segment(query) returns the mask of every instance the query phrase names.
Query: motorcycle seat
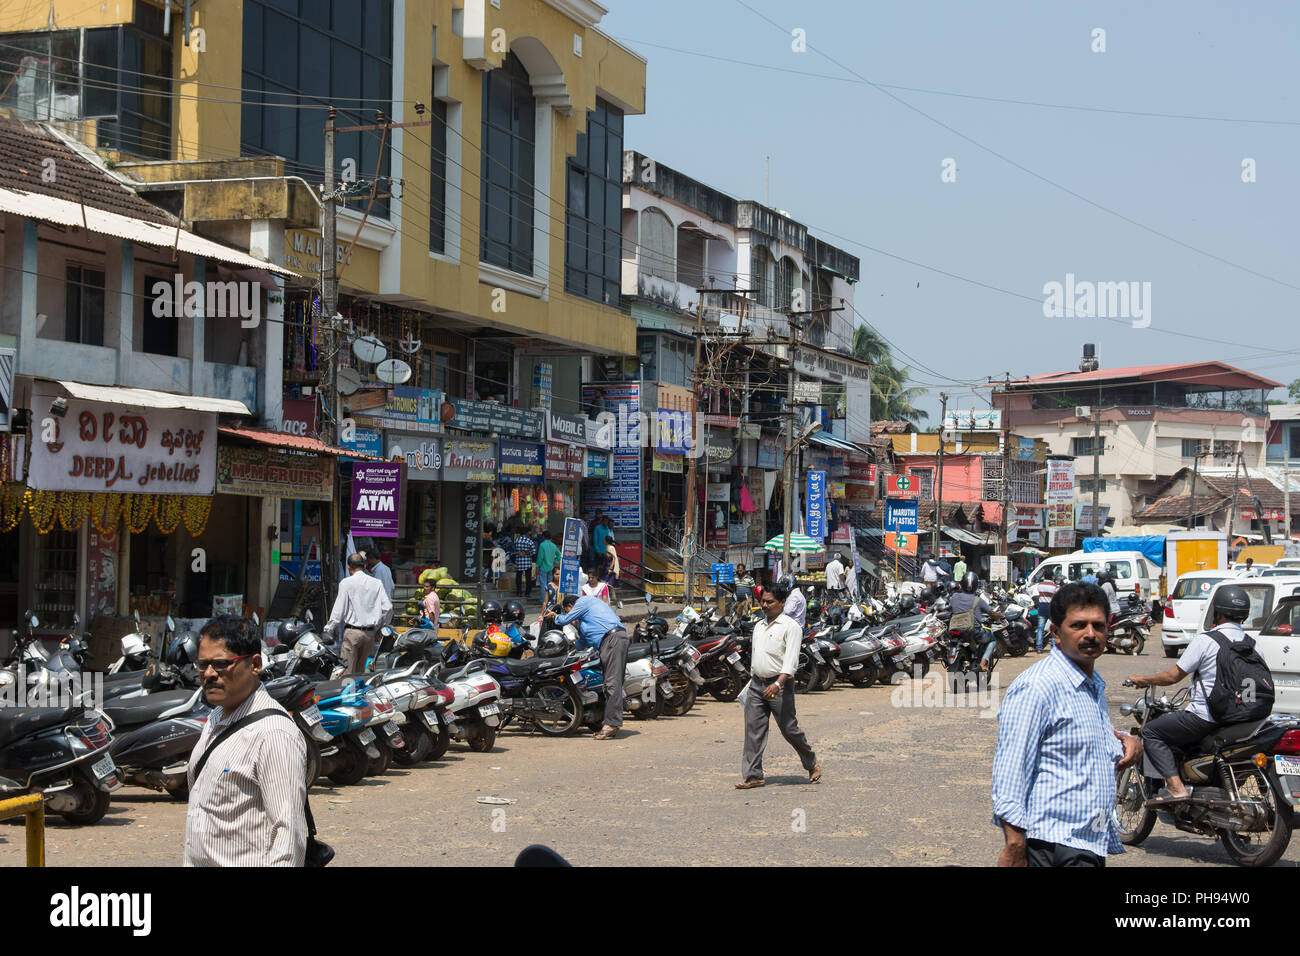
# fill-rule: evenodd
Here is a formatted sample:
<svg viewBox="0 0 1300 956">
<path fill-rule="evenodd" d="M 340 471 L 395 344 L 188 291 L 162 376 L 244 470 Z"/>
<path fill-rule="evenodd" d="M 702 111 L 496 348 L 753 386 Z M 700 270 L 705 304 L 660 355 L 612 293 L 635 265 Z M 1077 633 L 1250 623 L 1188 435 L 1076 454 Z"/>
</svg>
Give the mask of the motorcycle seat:
<svg viewBox="0 0 1300 956">
<path fill-rule="evenodd" d="M 549 665 L 554 666 L 563 662 L 562 658 L 535 657 L 526 659 L 505 658 L 495 662 L 504 666 L 508 672 L 514 675 L 529 675 Z"/>
<path fill-rule="evenodd" d="M 1216 750 L 1228 745 L 1249 739 L 1263 726 L 1267 718 L 1260 720 L 1224 725 L 1217 728 L 1199 742 L 1198 747 L 1199 751 L 1205 753 L 1212 753 Z"/>
<path fill-rule="evenodd" d="M 650 657 L 653 651 L 651 642 L 629 644 L 627 657 L 627 661 L 631 662 L 645 659 Z"/>
<path fill-rule="evenodd" d="M 65 708 L 53 707 L 0 709 L 0 748 L 33 733 L 66 724 L 78 719 L 82 712 L 80 705 Z"/>
<path fill-rule="evenodd" d="M 143 725 L 159 719 L 162 714 L 185 703 L 194 697 L 194 691 L 189 689 L 180 689 L 149 694 L 141 697 L 120 699 L 105 702 L 103 712 L 111 718 L 115 726 L 120 728 Z"/>
</svg>

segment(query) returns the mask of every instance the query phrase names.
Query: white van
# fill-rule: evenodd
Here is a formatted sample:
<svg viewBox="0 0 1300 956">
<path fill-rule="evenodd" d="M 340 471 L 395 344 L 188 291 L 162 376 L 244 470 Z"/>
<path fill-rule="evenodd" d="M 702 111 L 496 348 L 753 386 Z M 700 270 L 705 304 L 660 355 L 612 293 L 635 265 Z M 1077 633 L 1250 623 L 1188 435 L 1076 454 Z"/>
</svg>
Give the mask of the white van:
<svg viewBox="0 0 1300 956">
<path fill-rule="evenodd" d="M 1122 601 L 1135 590 L 1149 606 L 1158 599 L 1159 589 L 1160 569 L 1139 551 L 1093 552 L 1077 551 L 1070 554 L 1047 558 L 1032 571 L 1026 580 L 1030 584 L 1036 584 L 1047 576 L 1054 576 L 1060 570 L 1067 581 L 1078 581 L 1089 571 L 1095 572 L 1104 566 L 1111 570 L 1118 595 Z"/>
<path fill-rule="evenodd" d="M 1300 594 L 1300 572 L 1290 577 L 1233 578 L 1220 582 L 1210 593 L 1201 622 L 1202 631 L 1213 628 L 1213 595 L 1219 588 L 1234 585 L 1244 588 L 1250 600 L 1250 611 L 1247 619 L 1242 625 L 1244 631 L 1256 640 L 1258 652 L 1274 675 L 1276 687 L 1273 713 L 1300 713 L 1300 654 L 1292 653 L 1293 637 L 1285 634 L 1261 635 L 1261 631 L 1281 599 Z"/>
<path fill-rule="evenodd" d="M 1206 602 L 1213 587 L 1221 581 L 1235 576 L 1225 570 L 1199 570 L 1184 573 L 1174 585 L 1165 604 L 1162 619 L 1162 643 L 1166 657 L 1178 657 L 1194 636 L 1199 633 Z"/>
</svg>

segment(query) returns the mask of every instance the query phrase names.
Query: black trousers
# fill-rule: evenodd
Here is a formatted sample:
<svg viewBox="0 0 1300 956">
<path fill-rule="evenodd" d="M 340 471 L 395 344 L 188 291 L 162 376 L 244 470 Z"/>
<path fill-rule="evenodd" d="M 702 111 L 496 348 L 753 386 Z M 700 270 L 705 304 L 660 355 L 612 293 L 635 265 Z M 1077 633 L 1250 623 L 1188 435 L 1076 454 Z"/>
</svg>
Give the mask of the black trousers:
<svg viewBox="0 0 1300 956">
<path fill-rule="evenodd" d="M 1105 858 L 1090 851 L 1034 839 L 1026 839 L 1027 867 L 1105 867 Z"/>
<path fill-rule="evenodd" d="M 1178 775 L 1177 759 L 1173 751 L 1173 747 L 1182 747 L 1200 740 L 1212 732 L 1218 725 L 1187 712 L 1183 711 L 1161 716 L 1147 723 L 1142 730 L 1145 776 L 1163 779 Z"/>
<path fill-rule="evenodd" d="M 527 597 L 531 596 L 533 585 L 532 573 L 531 568 L 524 570 L 516 569 L 516 595 L 522 597 Z"/>
</svg>

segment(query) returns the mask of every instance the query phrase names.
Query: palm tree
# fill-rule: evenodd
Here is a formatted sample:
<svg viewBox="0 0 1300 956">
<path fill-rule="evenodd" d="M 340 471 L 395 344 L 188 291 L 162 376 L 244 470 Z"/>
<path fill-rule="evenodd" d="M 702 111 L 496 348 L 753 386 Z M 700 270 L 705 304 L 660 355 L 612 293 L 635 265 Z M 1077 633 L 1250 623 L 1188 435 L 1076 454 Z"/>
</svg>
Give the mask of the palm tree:
<svg viewBox="0 0 1300 956">
<path fill-rule="evenodd" d="M 853 339 L 853 353 L 855 358 L 875 365 L 889 358 L 889 346 L 877 332 L 864 324 L 856 326 Z"/>
<path fill-rule="evenodd" d="M 913 403 L 921 398 L 925 390 L 918 387 L 904 387 L 911 369 L 894 365 L 888 344 L 878 332 L 862 323 L 854 330 L 853 351 L 855 358 L 871 364 L 872 396 L 871 416 L 873 420 L 902 420 L 917 424 L 928 417 L 928 413 L 915 408 Z"/>
</svg>

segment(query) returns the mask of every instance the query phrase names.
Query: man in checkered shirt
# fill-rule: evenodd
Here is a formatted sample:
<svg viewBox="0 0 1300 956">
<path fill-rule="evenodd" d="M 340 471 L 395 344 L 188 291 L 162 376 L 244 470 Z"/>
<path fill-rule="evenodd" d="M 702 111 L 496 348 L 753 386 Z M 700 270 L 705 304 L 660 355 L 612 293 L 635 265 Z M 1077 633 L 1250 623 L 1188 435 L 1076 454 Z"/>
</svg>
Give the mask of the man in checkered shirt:
<svg viewBox="0 0 1300 956">
<path fill-rule="evenodd" d="M 993 823 L 1004 830 L 1005 845 L 998 859 L 998 866 L 1104 866 L 1106 854 L 1123 852 L 1112 818 L 1116 795 L 1116 769 L 1132 763 L 1142 752 L 1139 739 L 1115 731 L 1109 719 L 1104 680 L 1094 672 L 1094 662 L 1105 652 L 1109 601 L 1098 585 L 1073 583 L 1061 587 L 1050 604 L 1051 632 L 1056 642 L 1048 657 L 1026 670 L 1010 686 L 998 711 L 999 731 L 992 780 Z"/>
<path fill-rule="evenodd" d="M 512 552 L 514 564 L 516 571 L 516 596 L 527 597 L 531 595 L 532 587 L 532 581 L 531 572 L 537 550 L 536 544 L 526 530 L 521 530 L 514 538 L 512 546 Z"/>
</svg>

